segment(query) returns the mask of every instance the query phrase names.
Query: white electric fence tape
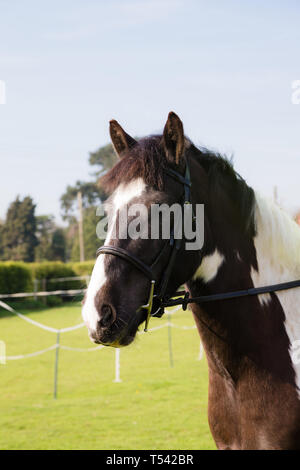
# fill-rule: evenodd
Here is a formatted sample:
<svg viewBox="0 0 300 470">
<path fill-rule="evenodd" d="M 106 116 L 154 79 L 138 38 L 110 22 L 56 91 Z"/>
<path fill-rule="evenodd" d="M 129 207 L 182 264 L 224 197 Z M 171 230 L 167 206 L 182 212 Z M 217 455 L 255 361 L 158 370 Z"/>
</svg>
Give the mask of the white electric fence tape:
<svg viewBox="0 0 300 470">
<path fill-rule="evenodd" d="M 45 353 L 52 350 L 56 349 L 58 345 L 56 344 L 53 345 L 45 349 L 32 353 L 22 355 L 8 356 L 5 357 L 6 360 L 16 360 L 28 358 L 37 356 Z"/>
<path fill-rule="evenodd" d="M 44 330 L 56 333 L 60 332 L 61 333 L 72 331 L 83 327 L 85 324 L 83 323 L 70 327 L 59 329 L 54 328 L 43 324 L 34 320 L 33 320 L 18 312 L 4 302 L 0 300 L 0 306 L 4 309 L 16 315 L 23 320 L 31 324 Z"/>
<path fill-rule="evenodd" d="M 59 345 L 60 349 L 71 351 L 80 352 L 89 352 L 99 350 L 105 348 L 105 346 L 104 345 L 100 345 L 96 347 L 86 348 L 76 348 L 63 345 Z"/>
<path fill-rule="evenodd" d="M 85 326 L 84 322 L 76 325 L 60 329 L 54 328 L 33 320 L 18 312 L 4 302 L 0 300 L 0 307 L 16 315 L 21 319 L 39 328 L 56 334 L 68 332 L 76 330 Z M 90 348 L 75 348 L 58 344 L 56 343 L 49 347 L 42 350 L 27 354 L 11 356 L 6 356 L 0 359 L 7 360 L 16 360 L 34 357 L 45 353 L 55 349 L 60 349 L 78 352 L 87 352 L 100 350 L 106 347 L 102 345 Z M 195 329 L 197 326 L 180 326 L 168 321 L 166 323 L 149 329 L 148 332 L 153 332 L 167 327 L 171 327 L 182 330 L 188 330 Z M 115 351 L 115 378 L 114 382 L 121 382 L 120 373 L 120 350 L 118 347 Z M 43 292 L 37 293 L 34 295 L 57 295 L 57 294 L 65 291 L 55 291 L 53 292 Z M 171 311 L 168 311 L 168 315 L 173 315 L 182 307 L 178 306 Z M 200 341 L 200 349 L 198 359 L 201 360 L 203 356 L 203 347 Z M 21 294 L 13 294 L 10 296 L 18 297 L 27 296 L 28 295 Z M 84 290 L 79 291 L 66 291 L 68 292 L 84 292 Z M 139 331 L 138 334 L 144 334 L 144 331 Z M 32 297 L 32 294 L 27 294 Z"/>
<path fill-rule="evenodd" d="M 75 296 L 86 292 L 86 289 L 75 289 L 73 290 L 67 290 L 45 291 L 38 292 L 24 293 L 4 294 L 0 294 L 0 299 L 9 298 L 16 298 L 37 297 L 42 297 L 58 295 L 71 296 Z"/>
<path fill-rule="evenodd" d="M 42 282 L 46 280 L 47 283 L 52 282 L 61 282 L 70 281 L 87 280 L 91 277 L 89 276 L 74 276 L 70 277 L 53 278 L 47 279 L 37 279 L 37 281 Z"/>
</svg>

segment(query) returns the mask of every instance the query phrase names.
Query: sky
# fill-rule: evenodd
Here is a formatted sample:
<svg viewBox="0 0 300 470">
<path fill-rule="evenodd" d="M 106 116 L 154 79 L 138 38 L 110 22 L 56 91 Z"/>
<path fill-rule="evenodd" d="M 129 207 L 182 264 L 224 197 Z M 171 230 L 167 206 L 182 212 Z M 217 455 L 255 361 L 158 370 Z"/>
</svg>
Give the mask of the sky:
<svg viewBox="0 0 300 470">
<path fill-rule="evenodd" d="M 79 180 L 90 180 L 93 169 L 88 163 L 89 152 L 94 151 L 109 141 L 108 123 L 113 117 L 132 135 L 141 136 L 162 131 L 168 112 L 172 109 L 182 118 L 186 134 L 196 143 L 233 156 L 235 168 L 253 188 L 270 197 L 277 185 L 280 204 L 291 212 L 300 207 L 300 105 L 292 104 L 292 82 L 300 79 L 300 2 L 296 0 L 247 0 L 241 1 L 225 0 L 60 0 L 42 1 L 0 0 L 0 79 L 6 84 L 6 104 L 0 104 L 0 218 L 4 219 L 9 203 L 17 196 L 31 195 L 37 205 L 37 214 L 54 214 L 61 223 L 59 198 L 68 186 Z"/>
</svg>

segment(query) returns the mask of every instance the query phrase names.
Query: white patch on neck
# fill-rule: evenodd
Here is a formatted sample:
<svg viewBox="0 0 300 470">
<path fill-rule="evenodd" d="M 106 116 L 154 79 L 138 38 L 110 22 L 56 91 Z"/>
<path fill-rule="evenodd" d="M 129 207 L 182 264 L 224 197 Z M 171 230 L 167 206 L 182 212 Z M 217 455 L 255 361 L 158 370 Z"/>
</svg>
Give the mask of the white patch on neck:
<svg viewBox="0 0 300 470">
<path fill-rule="evenodd" d="M 256 204 L 255 217 L 257 234 L 254 240 L 258 265 L 258 271 L 252 269 L 251 276 L 255 287 L 287 282 L 288 281 L 296 280 L 300 278 L 300 230 L 298 225 L 281 209 L 270 200 L 265 199 L 256 193 Z M 285 315 L 285 328 L 291 344 L 295 341 L 300 339 L 300 288 L 297 288 L 276 293 Z M 300 365 L 293 364 L 296 375 L 296 383 L 300 389 Z M 261 304 L 268 303 L 271 297 L 268 293 L 267 296 L 259 296 Z M 289 353 L 292 358 L 293 351 L 291 347 Z"/>
<path fill-rule="evenodd" d="M 98 257 L 94 266 L 90 282 L 87 291 L 85 302 L 82 309 L 82 316 L 84 321 L 90 330 L 96 330 L 97 324 L 99 320 L 99 315 L 95 305 L 95 298 L 97 294 L 106 281 L 107 280 L 104 267 L 105 254 L 98 256 Z M 109 245 L 111 238 L 118 211 L 123 206 L 128 203 L 133 199 L 140 196 L 145 189 L 146 185 L 142 178 L 138 178 L 125 185 L 121 184 L 115 191 L 110 199 L 110 203 L 113 207 L 112 222 L 104 244 Z"/>
<path fill-rule="evenodd" d="M 261 287 L 261 274 L 263 273 L 256 271 L 252 266 L 251 268 L 251 277 L 254 287 Z M 268 293 L 264 294 L 262 294 L 258 295 L 258 299 L 260 303 L 262 306 L 266 305 L 266 306 L 271 302 L 272 298 L 270 294 Z M 265 284 L 263 285 L 267 285 L 269 284 Z"/>
<path fill-rule="evenodd" d="M 216 276 L 219 270 L 225 259 L 225 257 L 216 249 L 213 254 L 204 257 L 200 265 L 193 276 L 193 279 L 202 278 L 203 282 L 207 283 L 213 280 Z"/>
</svg>

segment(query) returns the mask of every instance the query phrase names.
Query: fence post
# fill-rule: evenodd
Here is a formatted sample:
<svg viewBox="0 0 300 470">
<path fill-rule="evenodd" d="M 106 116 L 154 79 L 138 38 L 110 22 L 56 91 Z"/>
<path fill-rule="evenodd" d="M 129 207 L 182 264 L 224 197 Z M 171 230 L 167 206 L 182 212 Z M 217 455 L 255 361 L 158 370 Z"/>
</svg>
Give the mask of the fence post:
<svg viewBox="0 0 300 470">
<path fill-rule="evenodd" d="M 203 351 L 204 353 L 203 346 L 203 345 L 201 341 L 200 342 L 200 348 L 198 358 L 199 361 L 202 360 L 203 356 Z"/>
<path fill-rule="evenodd" d="M 5 365 L 6 363 L 6 343 L 4 341 L 0 340 L 0 364 Z"/>
<path fill-rule="evenodd" d="M 82 197 L 82 193 L 80 190 L 77 194 L 78 207 L 79 215 L 78 221 L 79 233 L 79 238 L 80 258 L 80 262 L 86 261 L 85 260 L 84 240 L 83 229 L 83 210 Z"/>
<path fill-rule="evenodd" d="M 34 289 L 34 298 L 35 302 L 37 300 L 37 296 L 36 294 L 38 291 L 38 279 L 34 279 L 33 283 Z"/>
<path fill-rule="evenodd" d="M 117 348 L 115 350 L 115 378 L 114 382 L 117 383 L 123 382 L 122 381 L 120 377 L 120 350 L 121 349 Z"/>
<path fill-rule="evenodd" d="M 42 279 L 42 291 L 45 292 L 47 291 L 47 279 Z M 47 303 L 47 298 L 48 297 L 44 296 L 42 298 L 43 303 L 46 305 Z"/>
<path fill-rule="evenodd" d="M 59 358 L 60 340 L 60 331 L 57 332 L 57 337 L 55 357 L 55 361 L 54 380 L 54 399 L 57 399 L 57 395 L 58 377 L 58 366 Z"/>
<path fill-rule="evenodd" d="M 173 357 L 172 344 L 172 333 L 171 320 L 171 316 L 168 312 L 168 339 L 169 353 L 169 357 L 170 367 L 173 367 L 174 365 Z"/>
</svg>

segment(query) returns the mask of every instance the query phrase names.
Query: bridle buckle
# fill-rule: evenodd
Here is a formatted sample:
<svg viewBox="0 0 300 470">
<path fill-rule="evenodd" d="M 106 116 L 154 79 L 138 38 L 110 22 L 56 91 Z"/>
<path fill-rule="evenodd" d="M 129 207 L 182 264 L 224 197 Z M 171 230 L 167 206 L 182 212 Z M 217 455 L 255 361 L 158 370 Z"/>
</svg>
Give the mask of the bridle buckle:
<svg viewBox="0 0 300 470">
<path fill-rule="evenodd" d="M 139 308 L 142 309 L 146 309 L 147 311 L 147 316 L 146 316 L 144 332 L 147 332 L 152 309 L 153 303 L 154 294 L 155 280 L 151 280 L 151 283 L 149 296 L 147 304 L 144 305 Z"/>
</svg>

